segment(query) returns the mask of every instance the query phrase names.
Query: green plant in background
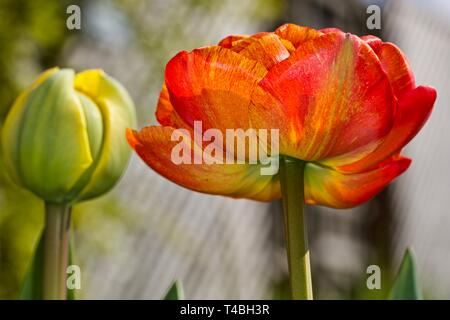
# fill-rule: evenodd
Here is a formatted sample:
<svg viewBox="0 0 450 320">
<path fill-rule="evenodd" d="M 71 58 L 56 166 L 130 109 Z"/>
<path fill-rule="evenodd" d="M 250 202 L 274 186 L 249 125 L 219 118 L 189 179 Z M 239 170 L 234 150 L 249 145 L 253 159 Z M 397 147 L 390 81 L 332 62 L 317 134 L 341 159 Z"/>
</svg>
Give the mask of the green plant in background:
<svg viewBox="0 0 450 320">
<path fill-rule="evenodd" d="M 184 292 L 182 284 L 182 282 L 176 279 L 164 297 L 164 300 L 184 300 Z"/>
<path fill-rule="evenodd" d="M 34 259 L 31 274 L 38 272 L 43 277 L 35 277 L 28 275 L 27 279 L 32 282 L 25 285 L 31 295 L 22 297 L 27 298 L 62 299 L 66 298 L 66 268 L 69 257 L 69 235 L 72 206 L 78 202 L 98 197 L 111 189 L 121 176 L 129 160 L 131 153 L 123 137 L 125 128 L 135 126 L 136 120 L 133 102 L 126 91 L 118 82 L 99 70 L 88 70 L 75 75 L 74 70 L 53 68 L 41 74 L 35 82 L 17 98 L 6 118 L 1 134 L 2 150 L 6 169 L 13 181 L 32 192 L 45 201 L 45 228 Z M 43 283 L 33 282 L 36 278 Z"/>
<path fill-rule="evenodd" d="M 418 278 L 414 256 L 414 255 L 411 249 L 407 249 L 405 253 L 400 267 L 390 292 L 389 297 L 392 300 L 422 300 L 423 297 Z"/>
<path fill-rule="evenodd" d="M 30 76 L 34 76 L 42 66 L 53 65 L 57 64 L 61 58 L 60 54 L 67 38 L 72 35 L 77 35 L 65 27 L 66 20 L 65 11 L 67 6 L 71 4 L 80 4 L 81 0 L 62 0 L 58 1 L 36 0 L 32 1 L 24 0 L 1 0 L 0 5 L 0 43 L 4 44 L 0 53 L 0 84 L 0 118 L 2 121 L 14 98 L 18 93 L 22 84 L 26 84 Z"/>
<path fill-rule="evenodd" d="M 403 258 L 398 269 L 394 274 L 393 280 L 389 274 L 391 270 L 379 269 L 383 271 L 378 275 L 381 277 L 380 282 L 380 287 L 375 290 L 367 285 L 367 274 L 357 280 L 358 286 L 354 288 L 354 292 L 351 298 L 357 300 L 377 300 L 382 299 L 387 300 L 423 300 L 424 296 L 422 292 L 422 287 L 420 283 L 413 250 L 409 248 L 404 251 Z"/>
</svg>

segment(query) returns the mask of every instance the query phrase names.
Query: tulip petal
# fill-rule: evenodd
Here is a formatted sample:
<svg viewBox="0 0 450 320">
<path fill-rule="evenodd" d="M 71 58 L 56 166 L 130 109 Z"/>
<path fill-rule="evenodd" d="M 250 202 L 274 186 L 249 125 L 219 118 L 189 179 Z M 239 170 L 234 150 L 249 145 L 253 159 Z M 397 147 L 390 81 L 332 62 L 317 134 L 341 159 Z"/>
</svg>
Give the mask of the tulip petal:
<svg viewBox="0 0 450 320">
<path fill-rule="evenodd" d="M 320 37 L 323 33 L 317 30 L 311 28 L 300 26 L 293 24 L 284 24 L 276 29 L 274 33 L 283 39 L 287 40 L 292 43 L 295 48 L 297 48 L 303 43 L 309 40 L 314 39 Z"/>
<path fill-rule="evenodd" d="M 231 47 L 229 48 L 233 51 L 238 53 L 245 49 L 245 48 L 258 40 L 266 36 L 272 34 L 268 32 L 259 32 L 261 33 L 257 33 L 250 36 L 244 37 L 241 39 L 237 40 L 233 42 Z"/>
<path fill-rule="evenodd" d="M 378 51 L 380 47 L 383 43 L 383 41 L 379 38 L 375 36 L 371 35 L 365 35 L 367 36 L 363 36 L 360 38 L 364 41 L 376 52 Z"/>
<path fill-rule="evenodd" d="M 42 72 L 32 84 L 32 85 L 22 92 L 13 103 L 3 125 L 2 136 L 3 159 L 6 166 L 11 177 L 16 184 L 23 186 L 20 176 L 20 173 L 16 171 L 16 167 L 14 164 L 19 164 L 19 151 L 17 147 L 17 142 L 22 129 L 20 125 L 20 121 L 16 121 L 12 119 L 18 119 L 23 117 L 26 109 L 26 102 L 31 92 L 41 84 L 48 78 L 59 71 L 61 69 L 54 67 Z M 14 150 L 14 152 L 5 152 L 5 149 Z"/>
<path fill-rule="evenodd" d="M 191 52 L 181 52 L 169 61 L 166 68 L 165 79 L 171 102 L 177 113 L 189 126 L 193 127 L 194 121 L 202 121 L 203 129 L 215 128 L 225 131 L 226 128 L 248 128 L 248 109 L 251 94 L 257 86 L 257 82 L 268 72 L 262 64 L 244 57 L 228 49 L 217 46 L 198 49 Z"/>
<path fill-rule="evenodd" d="M 341 33 L 330 33 L 303 43 L 290 57 L 271 68 L 264 79 L 260 82 L 260 86 L 275 97 L 283 106 L 283 115 L 279 115 L 279 108 L 273 108 L 272 116 L 266 115 L 267 127 L 280 127 L 280 140 L 290 144 L 290 149 L 285 154 L 305 160 L 318 160 L 345 154 L 368 144 L 378 141 L 386 135 L 392 127 L 395 101 L 387 76 L 380 66 L 379 59 L 366 43 L 355 36 Z M 290 134 L 282 134 L 286 131 Z"/>
<path fill-rule="evenodd" d="M 76 92 L 86 120 L 86 128 L 87 134 L 89 141 L 89 145 L 91 153 L 93 159 L 97 159 L 100 153 L 103 142 L 103 125 L 102 116 L 99 109 L 91 99 L 82 93 Z"/>
<path fill-rule="evenodd" d="M 232 48 L 234 43 L 238 41 L 250 37 L 247 35 L 231 35 L 222 39 L 218 44 L 219 46 L 230 49 L 231 48 Z"/>
<path fill-rule="evenodd" d="M 411 159 L 400 157 L 402 158 L 394 159 L 385 162 L 375 169 L 364 173 L 348 174 L 341 173 L 332 169 L 324 167 L 311 163 L 307 164 L 305 170 L 305 200 L 307 204 L 317 204 L 335 208 L 349 208 L 360 204 L 372 198 L 378 193 L 395 178 L 405 171 L 411 163 Z"/>
<path fill-rule="evenodd" d="M 253 60 L 257 61 L 261 63 L 268 69 L 277 63 L 289 57 L 290 53 L 286 48 L 281 41 L 279 37 L 273 34 L 268 34 L 260 38 L 253 38 L 252 42 L 239 52 L 242 55 Z"/>
<path fill-rule="evenodd" d="M 232 51 L 239 52 L 255 41 L 253 40 L 257 40 L 268 35 L 274 35 L 274 33 L 265 32 L 261 32 L 250 36 L 246 35 L 232 35 L 228 36 L 220 41 L 218 45 L 225 48 L 231 49 Z M 280 37 L 278 37 L 281 42 L 290 54 L 296 49 L 290 41 Z"/>
<path fill-rule="evenodd" d="M 161 175 L 183 187 L 204 193 L 225 195 L 237 198 L 248 198 L 256 200 L 267 201 L 280 197 L 280 190 L 277 176 L 266 176 L 260 174 L 260 165 L 240 164 L 230 164 L 210 163 L 194 164 L 192 159 L 198 157 L 202 158 L 201 148 L 196 144 L 194 144 L 188 131 L 176 131 L 182 134 L 182 138 L 172 139 L 175 128 L 156 126 L 144 127 L 140 132 L 127 130 L 127 137 L 128 141 L 145 163 Z M 182 163 L 176 164 L 172 159 L 172 150 L 181 143 L 186 147 L 186 152 L 189 156 L 191 163 Z M 213 161 L 204 154 L 203 161 Z"/>
<path fill-rule="evenodd" d="M 391 131 L 383 141 L 383 143 L 374 151 L 367 156 L 360 160 L 351 164 L 341 166 L 337 169 L 344 172 L 360 172 L 369 169 L 381 161 L 400 151 L 419 131 L 424 125 L 431 113 L 436 97 L 436 92 L 434 88 L 424 86 L 420 86 L 415 89 L 405 94 L 399 102 L 394 125 Z"/>
<path fill-rule="evenodd" d="M 331 27 L 327 27 L 329 28 L 324 28 L 319 30 L 320 32 L 325 34 L 332 33 L 343 33 L 343 31 L 337 28 Z"/>
<path fill-rule="evenodd" d="M 415 81 L 413 73 L 407 60 L 404 55 L 398 47 L 391 43 L 383 43 L 376 52 L 381 62 L 383 68 L 387 74 L 391 84 L 393 91 L 397 98 L 401 98 L 403 94 L 415 88 Z"/>
<path fill-rule="evenodd" d="M 379 58 L 382 65 L 383 69 L 387 74 L 396 97 L 400 98 L 405 93 L 415 88 L 415 79 L 412 70 L 406 57 L 398 47 L 392 43 L 383 41 L 377 37 L 371 35 L 367 35 L 360 38 L 370 45 Z"/>
<path fill-rule="evenodd" d="M 92 99 L 98 107 L 102 115 L 104 130 L 103 140 L 101 153 L 89 182 L 84 188 L 80 195 L 80 200 L 86 200 L 106 192 L 111 189 L 120 177 L 124 168 L 129 160 L 131 151 L 124 136 L 127 127 L 136 125 L 136 117 L 134 109 L 134 104 L 126 91 L 120 83 L 107 75 L 101 70 L 87 70 L 76 75 L 74 83 L 75 89 L 83 93 Z"/>
<path fill-rule="evenodd" d="M 170 97 L 167 88 L 166 84 L 164 84 L 161 90 L 158 101 L 157 106 L 156 113 L 156 117 L 159 123 L 164 126 L 170 126 L 176 128 L 185 128 L 189 127 L 181 118 L 176 112 L 173 106 L 170 101 Z"/>
</svg>

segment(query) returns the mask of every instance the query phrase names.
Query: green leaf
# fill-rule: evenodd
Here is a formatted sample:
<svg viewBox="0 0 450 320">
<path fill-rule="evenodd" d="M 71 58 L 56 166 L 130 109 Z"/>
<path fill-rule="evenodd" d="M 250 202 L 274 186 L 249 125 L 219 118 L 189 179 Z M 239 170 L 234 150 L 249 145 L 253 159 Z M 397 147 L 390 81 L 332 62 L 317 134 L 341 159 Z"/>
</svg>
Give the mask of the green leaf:
<svg viewBox="0 0 450 320">
<path fill-rule="evenodd" d="M 422 300 L 423 297 L 417 275 L 414 256 L 413 252 L 409 248 L 405 252 L 400 268 L 393 285 L 389 297 L 392 300 Z"/>
<path fill-rule="evenodd" d="M 68 260 L 68 264 L 69 266 L 73 264 L 74 262 L 74 245 L 73 234 L 70 238 L 69 247 L 69 251 L 68 256 L 69 254 Z M 67 300 L 75 300 L 75 289 L 67 289 Z"/>
<path fill-rule="evenodd" d="M 37 246 L 30 266 L 25 276 L 24 282 L 22 288 L 19 298 L 21 300 L 42 300 L 43 290 L 43 276 L 43 270 L 44 242 L 42 234 Z M 73 239 L 71 238 L 69 246 L 69 258 L 68 265 L 73 264 Z M 69 290 L 68 288 L 67 293 L 67 300 L 75 300 L 75 289 Z"/>
<path fill-rule="evenodd" d="M 44 249 L 43 251 L 44 244 L 43 237 L 41 236 L 37 246 L 30 266 L 26 274 L 20 295 L 19 299 L 24 300 L 37 300 L 42 299 L 43 289 L 42 279 L 43 269 L 43 261 Z"/>
<path fill-rule="evenodd" d="M 164 300 L 184 300 L 184 292 L 182 284 L 179 280 L 176 280 L 168 291 L 164 298 Z"/>
</svg>

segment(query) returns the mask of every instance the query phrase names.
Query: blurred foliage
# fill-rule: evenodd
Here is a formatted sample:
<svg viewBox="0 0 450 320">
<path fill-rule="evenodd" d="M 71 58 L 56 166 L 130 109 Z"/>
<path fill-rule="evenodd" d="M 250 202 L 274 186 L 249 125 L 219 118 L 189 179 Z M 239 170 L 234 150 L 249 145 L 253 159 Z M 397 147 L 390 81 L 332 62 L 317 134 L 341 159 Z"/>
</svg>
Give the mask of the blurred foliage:
<svg viewBox="0 0 450 320">
<path fill-rule="evenodd" d="M 66 27 L 66 8 L 68 4 L 76 4 L 81 1 L 58 1 L 36 0 L 31 1 L 25 0 L 1 0 L 0 5 L 0 43 L 1 47 L 0 54 L 0 96 L 0 120 L 5 115 L 21 88 L 28 84 L 42 69 L 56 65 L 59 61 L 59 55 L 65 40 L 69 36 L 69 31 Z"/>
<path fill-rule="evenodd" d="M 14 185 L 6 176 L 4 171 L 0 169 L 0 271 L 0 299 L 10 298 L 17 298 L 19 293 L 21 282 L 38 238 L 43 224 L 43 205 L 41 201 L 29 192 Z"/>
<path fill-rule="evenodd" d="M 221 21 L 224 12 L 233 12 L 233 19 L 239 18 L 243 20 L 259 21 L 261 25 L 255 27 L 260 31 L 272 25 L 273 21 L 283 12 L 285 2 L 281 0 L 268 0 L 248 1 L 246 5 L 257 3 L 249 8 L 234 6 L 230 11 L 230 1 L 192 0 L 183 1 L 181 6 L 179 0 L 152 1 L 130 0 L 116 0 L 108 4 L 115 10 L 125 17 L 126 25 L 131 31 L 131 40 L 129 44 L 136 52 L 146 60 L 145 72 L 136 76 L 139 80 L 130 90 L 137 98 L 135 102 L 138 107 L 138 118 L 140 125 L 147 125 L 151 122 L 155 122 L 152 109 L 147 108 L 149 102 L 144 100 L 145 108 L 139 108 L 140 102 L 139 97 L 147 97 L 149 92 L 154 95 L 158 95 L 162 85 L 165 65 L 177 52 L 215 44 L 221 39 L 216 37 L 223 27 Z M 205 25 L 205 21 L 210 21 L 209 25 Z M 155 108 L 156 104 L 149 107 Z M 147 16 L 151 13 L 151 19 Z"/>
<path fill-rule="evenodd" d="M 392 300 L 422 300 L 423 298 L 421 287 L 418 278 L 417 270 L 414 255 L 412 249 L 407 249 L 404 255 L 403 259 L 396 277 L 391 290 L 389 297 Z"/>
<path fill-rule="evenodd" d="M 182 282 L 178 280 L 176 280 L 169 289 L 165 296 L 164 295 L 164 300 L 184 300 L 185 298 Z"/>
</svg>

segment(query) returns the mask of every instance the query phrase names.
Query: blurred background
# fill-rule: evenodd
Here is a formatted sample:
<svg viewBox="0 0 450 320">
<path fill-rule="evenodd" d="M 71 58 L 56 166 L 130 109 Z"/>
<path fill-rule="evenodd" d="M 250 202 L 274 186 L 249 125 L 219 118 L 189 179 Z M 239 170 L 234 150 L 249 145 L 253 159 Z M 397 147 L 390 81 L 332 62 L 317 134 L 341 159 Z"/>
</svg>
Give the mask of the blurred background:
<svg viewBox="0 0 450 320">
<path fill-rule="evenodd" d="M 418 83 L 432 85 L 438 90 L 438 97 L 434 112 L 425 127 L 404 152 L 414 159 L 411 168 L 397 181 L 369 203 L 352 210 L 334 210 L 318 207 L 307 207 L 315 297 L 321 299 L 382 298 L 406 248 L 410 245 L 415 251 L 421 279 L 427 298 L 450 298 L 450 217 L 448 200 L 450 195 L 450 145 L 448 135 L 450 95 L 448 88 L 450 73 L 450 3 L 444 0 L 339 1 L 279 0 L 130 0 L 93 1 L 1 0 L 0 5 L 0 116 L 1 122 L 18 92 L 30 84 L 39 72 L 55 65 L 77 69 L 101 68 L 124 84 L 135 101 L 140 127 L 155 122 L 154 113 L 166 62 L 179 51 L 216 43 L 226 35 L 272 31 L 280 24 L 290 22 L 317 28 L 338 27 L 358 35 L 373 34 L 397 44 L 408 56 Z M 75 206 L 74 214 L 76 261 L 82 269 L 82 288 L 78 298 L 101 299 L 160 299 L 175 278 L 182 280 L 188 299 L 235 299 L 288 298 L 287 266 L 283 243 L 281 204 L 276 202 L 270 204 L 199 194 L 178 187 L 147 168 L 139 158 L 134 155 L 127 172 L 117 187 L 105 197 Z M 43 203 L 31 194 L 13 185 L 3 171 L 0 159 L 0 299 L 17 299 L 24 274 L 43 226 Z M 382 272 L 382 290 L 368 290 L 366 268 L 372 264 L 380 265 Z M 81 7 L 81 30 L 68 30 L 66 9 L 72 3 Z M 368 30 L 366 20 L 370 15 L 365 11 L 371 3 L 381 7 L 381 30 Z"/>
</svg>

